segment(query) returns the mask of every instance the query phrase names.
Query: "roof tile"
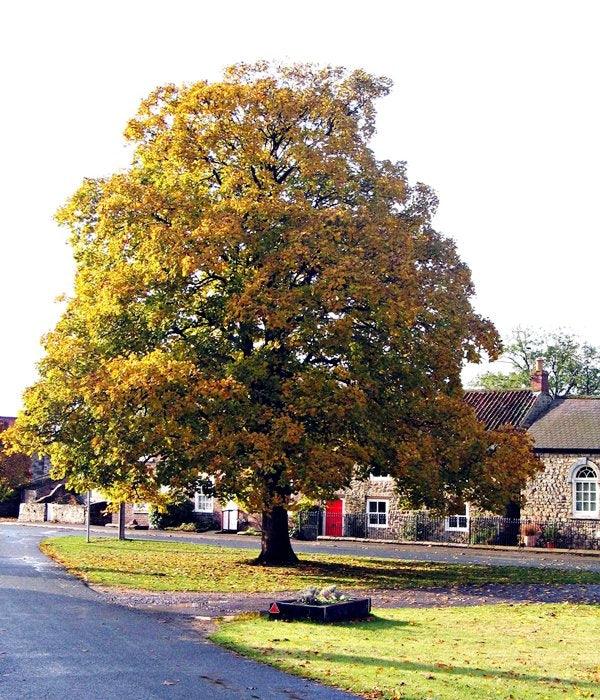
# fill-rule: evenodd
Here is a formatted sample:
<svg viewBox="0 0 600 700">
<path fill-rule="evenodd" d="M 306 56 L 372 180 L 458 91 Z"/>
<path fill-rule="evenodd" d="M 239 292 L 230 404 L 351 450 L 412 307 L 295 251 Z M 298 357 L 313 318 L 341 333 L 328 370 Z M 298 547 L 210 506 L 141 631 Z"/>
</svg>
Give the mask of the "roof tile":
<svg viewBox="0 0 600 700">
<path fill-rule="evenodd" d="M 476 390 L 466 391 L 464 395 L 465 402 L 473 409 L 478 419 L 484 424 L 487 429 L 493 430 L 503 426 L 522 427 L 526 417 L 536 401 L 538 395 L 527 389 L 521 390 Z"/>
<path fill-rule="evenodd" d="M 600 451 L 600 398 L 590 397 L 579 397 L 577 398 L 555 399 L 547 411 L 529 428 L 529 432 L 534 439 L 536 450 L 555 450 Z"/>
</svg>

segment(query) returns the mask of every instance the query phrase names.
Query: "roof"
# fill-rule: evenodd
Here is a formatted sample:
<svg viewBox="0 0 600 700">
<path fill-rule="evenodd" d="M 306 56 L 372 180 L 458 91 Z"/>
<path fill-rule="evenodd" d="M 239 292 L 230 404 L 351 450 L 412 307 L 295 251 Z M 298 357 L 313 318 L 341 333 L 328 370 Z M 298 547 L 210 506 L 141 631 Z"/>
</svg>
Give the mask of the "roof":
<svg viewBox="0 0 600 700">
<path fill-rule="evenodd" d="M 533 437 L 535 449 L 541 451 L 545 450 L 576 451 L 600 451 L 600 398 L 590 397 L 555 399 L 549 408 L 529 429 L 529 434 Z"/>
<path fill-rule="evenodd" d="M 529 412 L 536 402 L 538 395 L 530 390 L 525 389 L 521 390 L 470 390 L 465 392 L 464 397 L 465 402 L 473 409 L 477 417 L 484 425 L 486 429 L 493 430 L 503 426 L 521 427 Z"/>
</svg>

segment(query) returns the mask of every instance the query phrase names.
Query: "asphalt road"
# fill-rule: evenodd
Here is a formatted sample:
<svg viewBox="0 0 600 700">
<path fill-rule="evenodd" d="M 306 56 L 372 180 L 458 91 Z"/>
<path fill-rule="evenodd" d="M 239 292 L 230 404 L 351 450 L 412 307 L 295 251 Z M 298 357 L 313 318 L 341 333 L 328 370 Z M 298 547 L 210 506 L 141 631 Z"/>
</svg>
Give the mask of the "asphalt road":
<svg viewBox="0 0 600 700">
<path fill-rule="evenodd" d="M 600 554 L 581 555 L 562 553 L 553 553 L 549 550 L 531 552 L 523 549 L 513 551 L 419 545 L 406 545 L 345 541 L 325 541 L 321 540 L 312 542 L 294 541 L 293 546 L 295 551 L 305 553 L 345 554 L 354 556 L 377 557 L 418 561 L 444 562 L 465 564 L 504 565 L 529 567 L 552 568 L 595 571 L 600 572 Z M 258 551 L 260 545 L 257 537 L 232 534 L 167 532 L 150 530 L 142 531 L 127 531 L 127 537 L 133 539 L 152 539 L 187 542 L 231 548 L 241 548 Z M 29 526 L 32 530 L 43 529 L 54 535 L 83 534 L 83 527 L 57 526 Z M 116 537 L 116 531 L 112 528 L 94 527 L 93 536 Z M 23 527 L 19 525 L 6 524 L 6 527 Z"/>
<path fill-rule="evenodd" d="M 198 635 L 158 615 L 111 604 L 38 552 L 39 541 L 57 530 L 0 524 L 0 698 L 8 700 L 26 698 L 38 700 L 105 699 L 151 700 L 156 699 L 227 699 L 343 700 L 353 696 L 317 685 L 234 655 L 205 641 Z"/>
</svg>

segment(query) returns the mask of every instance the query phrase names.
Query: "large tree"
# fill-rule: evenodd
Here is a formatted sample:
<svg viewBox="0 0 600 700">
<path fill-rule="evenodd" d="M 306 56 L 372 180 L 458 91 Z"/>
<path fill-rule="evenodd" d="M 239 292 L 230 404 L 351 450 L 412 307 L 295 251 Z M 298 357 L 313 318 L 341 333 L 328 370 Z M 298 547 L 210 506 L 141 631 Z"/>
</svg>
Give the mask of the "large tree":
<svg viewBox="0 0 600 700">
<path fill-rule="evenodd" d="M 511 368 L 509 372 L 487 372 L 478 377 L 474 383 L 487 389 L 508 389 L 529 388 L 537 357 L 544 358 L 545 368 L 548 372 L 550 394 L 557 398 L 572 395 L 600 395 L 600 351 L 597 347 L 582 341 L 572 333 L 561 329 L 546 332 L 527 328 L 517 328 L 513 332 L 505 347 L 503 358 Z"/>
<path fill-rule="evenodd" d="M 423 185 L 410 186 L 403 164 L 377 160 L 367 145 L 374 131 L 374 100 L 389 91 L 389 80 L 343 69 L 259 64 L 229 68 L 221 82 L 159 87 L 144 101 L 125 133 L 136 149 L 130 168 L 105 179 L 86 180 L 57 217 L 69 229 L 77 266 L 75 293 L 57 327 L 47 338 L 38 383 L 27 391 L 13 442 L 50 453 L 56 476 L 65 475 L 74 488 L 102 487 L 116 498 L 159 499 L 162 484 L 185 493 L 202 482 L 223 498 L 237 497 L 248 509 L 263 512 L 262 563 L 293 562 L 286 512 L 298 494 L 325 499 L 358 475 L 382 470 L 396 477 L 400 492 L 413 504 L 440 508 L 453 496 L 491 506 L 512 498 L 536 466 L 523 436 L 509 432 L 486 434 L 462 401 L 460 372 L 463 361 L 498 352 L 498 339 L 492 324 L 472 311 L 470 274 L 451 242 L 431 227 L 437 197 Z"/>
</svg>

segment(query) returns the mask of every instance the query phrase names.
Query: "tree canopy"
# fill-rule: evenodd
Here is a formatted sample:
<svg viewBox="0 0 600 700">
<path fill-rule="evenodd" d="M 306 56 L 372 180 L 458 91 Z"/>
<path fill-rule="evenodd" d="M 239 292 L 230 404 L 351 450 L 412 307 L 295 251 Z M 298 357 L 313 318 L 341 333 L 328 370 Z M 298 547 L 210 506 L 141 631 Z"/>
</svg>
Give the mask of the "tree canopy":
<svg viewBox="0 0 600 700">
<path fill-rule="evenodd" d="M 30 478 L 31 461 L 27 456 L 18 453 L 14 454 L 8 454 L 3 443 L 2 437 L 2 433 L 8 428 L 8 424 L 0 419 L 0 502 L 8 499 L 13 495 L 15 487 L 22 485 Z"/>
<path fill-rule="evenodd" d="M 262 63 L 230 67 L 220 82 L 161 87 L 150 94 L 125 130 L 136 151 L 129 169 L 103 179 L 87 179 L 58 214 L 58 221 L 69 228 L 76 265 L 75 292 L 55 330 L 47 336 L 39 381 L 29 389 L 14 434 L 14 444 L 49 453 L 56 476 L 66 476 L 72 488 L 100 487 L 118 499 L 157 500 L 162 486 L 187 492 L 208 476 L 221 499 L 237 498 L 249 509 L 263 512 L 263 562 L 274 563 L 294 558 L 288 540 L 286 510 L 298 495 L 327 499 L 354 476 L 382 470 L 395 477 L 400 491 L 413 505 L 443 508 L 450 494 L 492 507 L 513 497 L 536 467 L 526 437 L 509 431 L 486 433 L 463 402 L 460 375 L 463 360 L 478 361 L 483 352 L 495 358 L 500 344 L 493 325 L 473 312 L 471 275 L 452 242 L 432 228 L 437 196 L 423 184 L 410 185 L 404 164 L 376 159 L 369 146 L 375 123 L 374 101 L 388 93 L 391 81 L 358 71 L 301 65 L 282 67 Z"/>
<path fill-rule="evenodd" d="M 565 397 L 571 395 L 580 395 L 589 396 L 600 395 L 600 350 L 591 344 L 581 341 L 575 334 L 560 329 L 547 332 L 525 328 L 517 328 L 507 343 L 502 358 L 507 360 L 512 368 L 510 372 L 488 372 L 479 376 L 475 383 L 487 389 L 510 389 L 529 388 L 530 378 L 534 371 L 536 359 L 542 357 L 549 376 L 549 391 L 555 397 Z"/>
</svg>

